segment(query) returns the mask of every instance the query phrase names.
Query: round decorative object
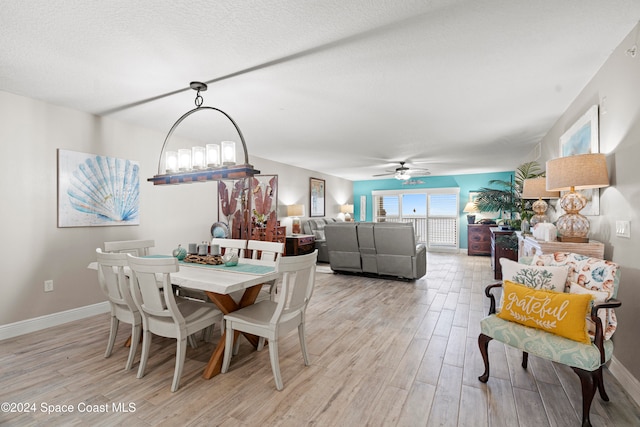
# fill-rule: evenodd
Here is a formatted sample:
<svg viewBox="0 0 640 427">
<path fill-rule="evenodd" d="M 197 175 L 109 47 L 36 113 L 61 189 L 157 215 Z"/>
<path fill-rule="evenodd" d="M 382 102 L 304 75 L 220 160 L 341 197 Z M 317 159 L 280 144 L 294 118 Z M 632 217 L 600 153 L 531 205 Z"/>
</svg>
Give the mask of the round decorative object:
<svg viewBox="0 0 640 427">
<path fill-rule="evenodd" d="M 187 256 L 187 251 L 179 245 L 178 248 L 174 249 L 172 253 L 172 255 L 176 258 L 181 261 Z"/>
<path fill-rule="evenodd" d="M 230 234 L 230 232 L 229 228 L 227 224 L 223 222 L 215 222 L 211 227 L 211 236 L 214 238 L 228 238 Z"/>
<path fill-rule="evenodd" d="M 227 266 L 236 266 L 238 263 L 238 254 L 234 251 L 233 251 L 225 253 L 226 254 L 222 256 L 222 260 L 226 267 Z"/>
</svg>

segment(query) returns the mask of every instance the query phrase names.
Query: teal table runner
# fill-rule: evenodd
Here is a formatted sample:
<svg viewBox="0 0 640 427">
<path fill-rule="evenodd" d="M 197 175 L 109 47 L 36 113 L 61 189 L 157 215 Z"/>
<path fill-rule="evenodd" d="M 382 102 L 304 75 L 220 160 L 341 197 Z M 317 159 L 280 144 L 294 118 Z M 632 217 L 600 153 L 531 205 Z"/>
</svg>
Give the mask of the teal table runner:
<svg viewBox="0 0 640 427">
<path fill-rule="evenodd" d="M 235 266 L 215 265 L 192 263 L 182 261 L 178 261 L 180 265 L 192 266 L 196 267 L 223 270 L 234 272 L 246 273 L 253 274 L 265 274 L 270 273 L 275 271 L 274 267 L 263 265 L 245 264 L 241 262 Z M 165 255 L 150 255 L 146 258 L 171 258 L 171 256 Z"/>
</svg>

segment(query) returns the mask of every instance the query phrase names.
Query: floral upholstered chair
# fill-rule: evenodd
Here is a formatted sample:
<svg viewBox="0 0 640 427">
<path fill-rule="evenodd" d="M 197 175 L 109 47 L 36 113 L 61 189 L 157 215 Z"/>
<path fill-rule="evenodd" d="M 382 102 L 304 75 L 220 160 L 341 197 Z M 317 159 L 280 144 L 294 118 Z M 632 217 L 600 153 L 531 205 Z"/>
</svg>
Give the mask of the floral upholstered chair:
<svg viewBox="0 0 640 427">
<path fill-rule="evenodd" d="M 529 353 L 539 357 L 570 366 L 581 380 L 583 399 L 582 426 L 591 426 L 589 415 L 591 404 L 597 388 L 602 399 L 609 401 L 603 382 L 602 366 L 612 357 L 613 343 L 610 339 L 616 328 L 617 322 L 613 308 L 621 306 L 621 302 L 615 300 L 619 286 L 620 272 L 618 265 L 612 262 L 572 253 L 557 253 L 535 256 L 517 263 L 502 258 L 503 283 L 488 285 L 484 292 L 490 300 L 489 315 L 481 321 L 481 333 L 478 340 L 486 371 L 478 378 L 482 382 L 487 382 L 489 378 L 488 344 L 493 339 L 523 351 L 522 367 L 526 369 Z M 493 290 L 501 287 L 503 291 L 497 309 Z"/>
</svg>

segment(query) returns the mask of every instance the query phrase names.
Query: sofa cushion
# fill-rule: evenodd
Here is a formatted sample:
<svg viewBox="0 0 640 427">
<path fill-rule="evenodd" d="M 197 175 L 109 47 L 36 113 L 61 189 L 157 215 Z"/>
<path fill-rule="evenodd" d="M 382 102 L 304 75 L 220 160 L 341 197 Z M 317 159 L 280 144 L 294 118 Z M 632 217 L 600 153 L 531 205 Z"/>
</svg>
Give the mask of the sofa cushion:
<svg viewBox="0 0 640 427">
<path fill-rule="evenodd" d="M 501 319 L 512 321 L 523 325 L 540 329 L 586 344 L 591 343 L 587 332 L 586 317 L 591 307 L 592 296 L 588 294 L 570 294 L 566 293 L 532 289 L 524 285 L 519 284 L 506 280 L 503 287 L 504 301 L 502 309 L 497 315 Z"/>
<path fill-rule="evenodd" d="M 481 320 L 480 324 L 482 333 L 494 339 L 533 355 L 566 365 L 590 371 L 600 368 L 600 353 L 594 344 L 584 344 L 538 329 L 525 326 L 499 318 L 495 315 L 491 315 Z M 605 362 L 611 359 L 613 351 L 613 344 L 610 340 L 604 342 Z"/>
</svg>

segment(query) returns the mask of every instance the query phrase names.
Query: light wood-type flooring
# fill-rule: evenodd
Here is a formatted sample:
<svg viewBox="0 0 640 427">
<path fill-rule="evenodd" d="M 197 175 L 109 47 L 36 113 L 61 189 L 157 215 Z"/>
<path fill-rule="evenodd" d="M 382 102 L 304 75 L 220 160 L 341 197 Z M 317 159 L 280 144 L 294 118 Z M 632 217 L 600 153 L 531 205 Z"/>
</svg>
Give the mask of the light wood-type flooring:
<svg viewBox="0 0 640 427">
<path fill-rule="evenodd" d="M 285 390 L 276 392 L 267 349 L 256 353 L 242 337 L 239 355 L 232 359 L 230 372 L 205 381 L 200 375 L 214 345 L 200 340 L 198 349 L 189 348 L 179 391 L 170 393 L 174 365 L 175 341 L 155 336 L 145 378 L 136 379 L 137 360 L 132 371 L 124 371 L 128 348 L 122 347 L 131 329 L 122 323 L 112 356 L 104 359 L 109 327 L 107 314 L 100 315 L 0 342 L 0 402 L 15 403 L 14 409 L 28 404 L 29 413 L 0 413 L 0 426 L 60 425 L 105 426 L 306 426 L 578 426 L 581 401 L 579 378 L 569 369 L 531 356 L 527 372 L 520 367 L 521 354 L 495 341 L 489 344 L 492 374 L 486 386 L 476 379 L 484 371 L 477 343 L 480 321 L 488 305 L 482 289 L 493 281 L 489 258 L 428 253 L 428 276 L 413 282 L 324 273 L 317 274 L 316 289 L 308 309 L 307 334 L 311 365 L 305 368 L 295 332 L 280 340 L 280 357 Z M 605 383 L 612 402 L 605 403 L 596 395 L 591 411 L 593 426 L 640 426 L 640 410 L 606 369 Z M 51 407 L 51 415 L 42 411 Z M 214 341 L 220 337 L 216 328 Z"/>
</svg>

